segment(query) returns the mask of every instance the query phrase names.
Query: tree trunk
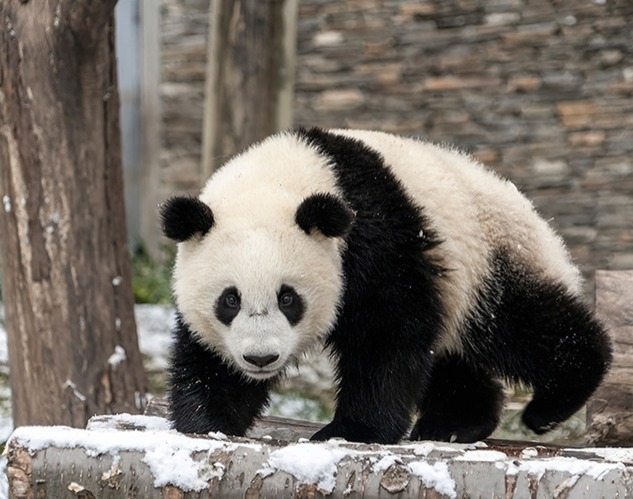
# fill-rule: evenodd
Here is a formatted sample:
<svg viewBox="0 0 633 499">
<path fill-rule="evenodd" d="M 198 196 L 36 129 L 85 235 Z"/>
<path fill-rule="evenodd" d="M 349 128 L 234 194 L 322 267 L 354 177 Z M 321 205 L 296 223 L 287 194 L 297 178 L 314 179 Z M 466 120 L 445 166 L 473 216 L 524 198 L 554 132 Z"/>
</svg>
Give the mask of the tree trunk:
<svg viewBox="0 0 633 499">
<path fill-rule="evenodd" d="M 0 248 L 10 363 L 14 424 L 63 424 L 82 427 L 94 413 L 137 412 L 143 407 L 147 385 L 137 341 L 124 210 L 118 112 L 119 108 L 114 47 L 113 10 L 117 0 L 62 0 L 55 2 L 4 0 L 0 4 L 0 194 Z"/>
<path fill-rule="evenodd" d="M 587 440 L 589 445 L 631 447 L 633 443 L 633 271 L 597 271 L 596 276 L 596 314 L 610 332 L 614 345 L 614 359 L 609 373 L 588 404 L 587 409 Z"/>
<path fill-rule="evenodd" d="M 296 24 L 298 0 L 213 0 L 210 15 L 211 34 L 209 48 L 206 94 L 202 173 L 205 179 L 229 156 L 239 152 L 252 143 L 291 125 L 296 45 Z"/>
</svg>

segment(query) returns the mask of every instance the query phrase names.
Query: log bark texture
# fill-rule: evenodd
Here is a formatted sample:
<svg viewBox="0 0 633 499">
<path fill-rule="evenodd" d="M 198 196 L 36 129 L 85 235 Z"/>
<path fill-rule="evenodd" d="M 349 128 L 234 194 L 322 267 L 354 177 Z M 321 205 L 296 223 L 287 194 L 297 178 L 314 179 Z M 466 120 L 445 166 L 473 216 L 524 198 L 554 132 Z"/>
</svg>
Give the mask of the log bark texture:
<svg viewBox="0 0 633 499">
<path fill-rule="evenodd" d="M 124 210 L 118 113 L 119 109 L 112 15 L 116 0 L 62 0 L 55 2 L 4 0 L 0 3 L 0 248 L 10 364 L 14 424 L 64 424 L 83 427 L 94 413 L 133 412 L 141 411 L 147 386 L 136 334 Z"/>
<path fill-rule="evenodd" d="M 596 314 L 609 331 L 613 341 L 614 354 L 611 368 L 607 376 L 590 401 L 587 408 L 587 440 L 589 445 L 610 446 L 633 446 L 633 271 L 597 271 L 596 276 Z"/>
<path fill-rule="evenodd" d="M 210 15 L 211 30 L 207 76 L 202 171 L 204 180 L 230 156 L 242 150 L 254 142 L 291 125 L 295 59 L 296 31 L 298 0 L 213 0 Z"/>
</svg>

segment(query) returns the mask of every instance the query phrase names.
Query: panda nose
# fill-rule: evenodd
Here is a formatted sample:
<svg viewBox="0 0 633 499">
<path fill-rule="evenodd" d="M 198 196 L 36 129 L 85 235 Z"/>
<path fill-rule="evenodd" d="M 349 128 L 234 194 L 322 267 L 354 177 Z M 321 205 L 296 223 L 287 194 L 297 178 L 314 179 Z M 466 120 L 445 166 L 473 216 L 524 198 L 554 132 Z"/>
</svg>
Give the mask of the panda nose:
<svg viewBox="0 0 633 499">
<path fill-rule="evenodd" d="M 269 354 L 265 355 L 243 355 L 244 360 L 251 364 L 252 364 L 260 368 L 262 368 L 274 362 L 279 358 L 279 354 Z"/>
</svg>

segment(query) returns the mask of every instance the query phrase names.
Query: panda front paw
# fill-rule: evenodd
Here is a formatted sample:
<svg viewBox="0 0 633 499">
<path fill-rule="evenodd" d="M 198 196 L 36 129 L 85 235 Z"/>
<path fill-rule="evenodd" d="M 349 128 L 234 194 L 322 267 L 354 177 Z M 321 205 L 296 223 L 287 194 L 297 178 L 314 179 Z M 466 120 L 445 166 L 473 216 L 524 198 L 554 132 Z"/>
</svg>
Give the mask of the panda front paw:
<svg viewBox="0 0 633 499">
<path fill-rule="evenodd" d="M 410 440 L 425 440 L 440 441 L 454 443 L 473 443 L 484 439 L 489 436 L 491 432 L 489 428 L 476 427 L 462 428 L 421 428 L 416 425 L 413 429 L 410 436 Z"/>
<path fill-rule="evenodd" d="M 388 424 L 384 425 L 378 429 L 373 428 L 361 422 L 348 420 L 334 420 L 315 433 L 311 438 L 312 441 L 325 441 L 334 438 L 340 438 L 352 442 L 390 444 L 396 444 L 402 437 L 402 432 Z"/>
<path fill-rule="evenodd" d="M 326 441 L 333 438 L 342 438 L 347 440 L 346 436 L 348 432 L 347 432 L 345 428 L 340 422 L 333 421 L 326 425 L 320 430 L 315 433 L 310 439 L 312 441 Z"/>
<path fill-rule="evenodd" d="M 472 443 L 485 439 L 495 430 L 498 421 L 494 414 L 487 417 L 482 418 L 478 421 L 468 420 L 452 421 L 446 416 L 434 418 L 427 415 L 422 417 L 417 421 L 412 430 L 410 436 L 410 440 L 427 440 L 463 443 Z"/>
</svg>

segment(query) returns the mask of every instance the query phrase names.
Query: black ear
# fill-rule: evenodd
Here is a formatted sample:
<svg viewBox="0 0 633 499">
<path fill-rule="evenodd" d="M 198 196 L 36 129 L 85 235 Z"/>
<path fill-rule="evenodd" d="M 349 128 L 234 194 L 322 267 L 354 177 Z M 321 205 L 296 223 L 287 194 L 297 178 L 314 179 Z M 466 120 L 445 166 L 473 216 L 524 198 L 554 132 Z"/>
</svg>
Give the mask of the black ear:
<svg viewBox="0 0 633 499">
<path fill-rule="evenodd" d="M 203 236 L 210 230 L 214 223 L 214 218 L 210 207 L 197 198 L 186 196 L 176 196 L 169 199 L 161 206 L 160 211 L 163 232 L 166 237 L 175 241 L 180 242 L 186 241 L 196 234 Z"/>
<path fill-rule="evenodd" d="M 328 237 L 339 237 L 345 235 L 349 230 L 354 219 L 354 212 L 339 198 L 331 194 L 315 194 L 304 199 L 297 209 L 295 217 L 296 222 L 302 230 L 309 234 L 312 228 L 316 228 L 324 235 Z"/>
</svg>

